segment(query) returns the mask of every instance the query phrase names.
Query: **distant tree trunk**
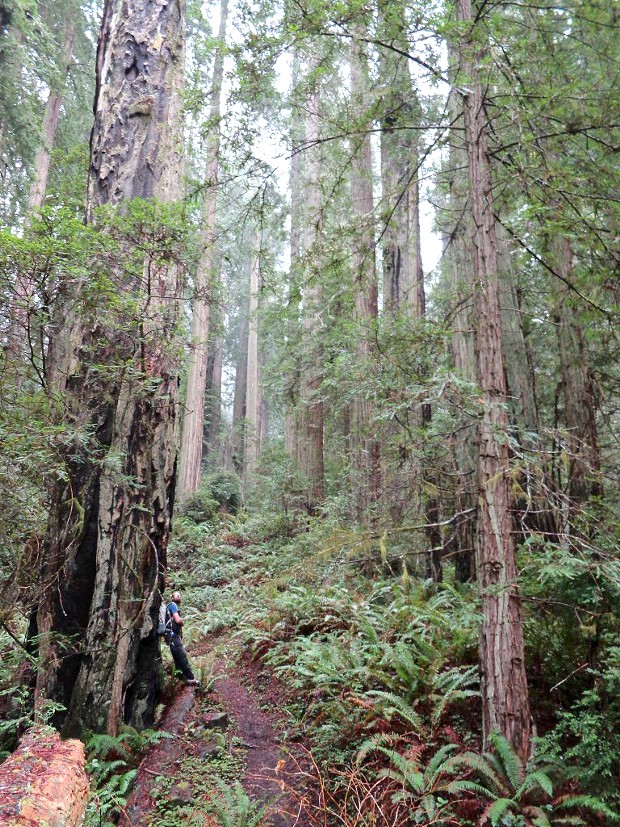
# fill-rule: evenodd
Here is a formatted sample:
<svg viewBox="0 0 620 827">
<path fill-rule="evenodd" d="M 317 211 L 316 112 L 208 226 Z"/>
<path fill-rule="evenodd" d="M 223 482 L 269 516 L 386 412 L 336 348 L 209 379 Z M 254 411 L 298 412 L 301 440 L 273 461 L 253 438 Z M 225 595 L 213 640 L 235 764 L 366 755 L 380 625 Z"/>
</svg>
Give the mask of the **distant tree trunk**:
<svg viewBox="0 0 620 827">
<path fill-rule="evenodd" d="M 291 159 L 289 177 L 289 188 L 291 195 L 290 262 L 287 331 L 287 340 L 290 347 L 297 338 L 298 332 L 300 293 L 299 283 L 303 233 L 303 175 L 301 145 L 303 138 L 303 123 L 300 118 L 293 116 L 291 120 Z M 292 458 L 297 458 L 299 454 L 299 367 L 295 363 L 286 377 L 284 443 L 285 452 Z M 293 93 L 298 90 L 300 67 L 299 53 L 297 49 L 293 53 L 292 86 Z"/>
<path fill-rule="evenodd" d="M 561 235 L 554 235 L 549 242 L 549 250 L 554 268 L 560 278 L 552 276 L 552 311 L 557 333 L 558 350 L 561 372 L 561 397 L 563 401 L 563 423 L 565 427 L 568 458 L 568 481 L 567 490 L 569 501 L 563 533 L 570 534 L 570 525 L 575 505 L 583 501 L 592 494 L 600 493 L 600 457 L 594 392 L 588 364 L 583 332 L 575 311 L 574 300 L 570 286 L 574 280 L 573 252 L 570 239 Z"/>
<path fill-rule="evenodd" d="M 471 0 L 458 0 L 458 15 L 468 27 L 461 44 L 461 76 L 467 87 L 463 97 L 464 121 L 469 163 L 474 275 L 473 292 L 476 378 L 480 389 L 482 407 L 478 433 L 478 523 L 476 553 L 478 585 L 482 604 L 482 618 L 480 630 L 480 662 L 482 677 L 483 731 L 486 744 L 493 732 L 498 731 L 508 739 L 523 760 L 530 755 L 531 721 L 524 657 L 522 611 L 517 579 L 510 508 L 511 494 L 508 464 L 506 392 L 501 333 L 497 255 L 497 242 L 493 209 L 491 171 L 484 100 L 479 69 L 484 54 L 473 38 L 473 21 Z"/>
<path fill-rule="evenodd" d="M 221 456 L 222 388 L 223 350 L 223 338 L 219 335 L 212 345 L 207 374 L 207 398 L 205 435 L 204 439 L 206 446 L 208 467 L 212 469 L 219 468 L 222 460 Z"/>
<path fill-rule="evenodd" d="M 41 142 L 36 152 L 34 176 L 29 195 L 28 212 L 30 216 L 39 212 L 44 204 L 50 165 L 50 159 L 60 115 L 64 89 L 71 62 L 75 29 L 74 18 L 70 15 L 66 22 L 63 47 L 58 74 L 52 81 L 43 116 Z M 14 303 L 10 313 L 10 327 L 7 334 L 8 348 L 6 355 L 7 363 L 15 365 L 20 385 L 25 361 L 30 354 L 32 330 L 30 330 L 31 306 L 36 290 L 36 285 L 26 275 L 19 275 L 14 288 Z"/>
<path fill-rule="evenodd" d="M 29 196 L 29 212 L 36 212 L 40 210 L 44 203 L 50 166 L 50 159 L 60 115 L 64 89 L 71 64 L 75 31 L 75 22 L 73 17 L 70 13 L 65 26 L 62 58 L 58 78 L 52 82 L 45 108 L 42 133 L 42 140 L 36 154 L 35 163 L 35 173 Z"/>
<path fill-rule="evenodd" d="M 353 271 L 356 317 L 358 326 L 355 350 L 357 365 L 362 375 L 367 375 L 371 369 L 373 332 L 378 314 L 377 276 L 375 254 L 372 151 L 369 131 L 353 138 L 355 142 L 351 164 L 351 186 L 352 212 L 355 222 L 355 236 L 353 240 Z M 359 517 L 379 499 L 381 482 L 380 460 L 380 444 L 375 435 L 374 404 L 364 393 L 354 399 L 352 414 L 352 437 L 354 441 L 353 454 L 356 478 L 354 485 Z M 356 41 L 351 52 L 351 87 L 359 121 L 363 124 L 366 108 L 366 99 L 369 86 L 367 60 L 361 41 Z"/>
<path fill-rule="evenodd" d="M 246 405 L 244 439 L 244 491 L 246 498 L 256 473 L 260 448 L 262 397 L 260 382 L 258 340 L 259 325 L 258 316 L 260 281 L 261 238 L 259 233 L 252 259 L 250 279 L 250 296 L 248 322 L 247 372 L 246 387 Z"/>
<path fill-rule="evenodd" d="M 383 307 L 388 312 L 398 310 L 417 320 L 424 315 L 424 283 L 421 254 L 419 214 L 419 179 L 417 167 L 419 162 L 418 140 L 415 128 L 421 117 L 416 92 L 413 86 L 406 55 L 409 47 L 404 5 L 386 0 L 379 0 L 379 23 L 382 42 L 396 45 L 402 53 L 393 48 L 381 48 L 379 52 L 380 77 L 383 105 L 380 118 L 381 126 L 381 156 L 383 240 Z"/>
<path fill-rule="evenodd" d="M 53 494 L 41 576 L 42 595 L 38 615 L 40 658 L 36 697 L 39 704 L 48 698 L 66 705 L 65 730 L 71 734 L 87 729 L 115 733 L 122 718 L 139 727 L 152 723 L 159 692 L 159 644 L 153 630 L 157 615 L 173 506 L 179 366 L 174 351 L 181 285 L 175 261 L 148 258 L 142 276 L 110 272 L 136 307 L 124 326 L 112 327 L 106 307 L 93 306 L 81 318 L 74 307 L 66 313 L 50 354 L 50 384 L 65 403 L 65 417 L 91 435 L 87 448 L 77 439 L 67 458 L 68 480 L 59 480 Z M 88 193 L 88 220 L 97 221 L 96 208 L 102 205 L 118 206 L 134 198 L 173 201 L 181 196 L 182 138 L 180 134 L 184 44 L 183 3 L 145 4 L 139 0 L 106 0 L 97 57 L 97 81 Z"/>
<path fill-rule="evenodd" d="M 538 419 L 535 395 L 534 374 L 524 332 L 521 303 L 517 286 L 517 276 L 512 260 L 512 245 L 501 225 L 495 224 L 498 240 L 498 262 L 500 286 L 501 321 L 503 348 L 506 355 L 506 374 L 508 401 L 512 427 L 520 443 L 523 444 L 526 433 L 535 433 L 538 429 Z"/>
<path fill-rule="evenodd" d="M 308 478 L 310 487 L 307 493 L 307 504 L 310 512 L 324 499 L 324 407 L 321 395 L 322 373 L 322 353 L 319 315 L 323 300 L 323 292 L 319 242 L 322 217 L 322 202 L 321 179 L 323 166 L 320 125 L 321 111 L 320 79 L 314 76 L 320 64 L 319 58 L 314 55 L 309 66 L 309 88 L 307 102 L 305 128 L 305 148 L 304 258 L 306 280 L 303 296 L 302 348 L 303 352 L 300 383 L 300 416 L 299 461 L 300 469 Z"/>
<path fill-rule="evenodd" d="M 181 500 L 199 487 L 202 468 L 204 413 L 212 283 L 215 260 L 214 255 L 220 133 L 222 82 L 228 8 L 228 0 L 221 0 L 218 42 L 213 69 L 210 114 L 210 129 L 207 144 L 206 172 L 205 176 L 206 194 L 202 212 L 201 253 L 196 272 L 186 398 L 177 483 L 177 496 Z"/>
<path fill-rule="evenodd" d="M 241 474 L 243 469 L 243 452 L 244 424 L 246 411 L 247 368 L 248 350 L 248 334 L 249 326 L 247 317 L 243 315 L 239 321 L 238 354 L 236 367 L 233 406 L 231 432 L 231 464 L 234 471 Z"/>
</svg>

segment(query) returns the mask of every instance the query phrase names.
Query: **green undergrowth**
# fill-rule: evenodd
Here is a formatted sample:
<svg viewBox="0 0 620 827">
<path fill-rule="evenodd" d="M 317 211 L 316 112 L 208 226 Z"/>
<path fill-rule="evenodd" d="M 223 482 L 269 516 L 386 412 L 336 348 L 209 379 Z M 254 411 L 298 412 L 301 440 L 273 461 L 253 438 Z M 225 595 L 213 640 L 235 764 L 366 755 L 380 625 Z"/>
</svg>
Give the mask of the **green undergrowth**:
<svg viewBox="0 0 620 827">
<path fill-rule="evenodd" d="M 138 765 L 149 748 L 160 741 L 168 739 L 180 758 L 148 766 L 147 770 L 152 778 L 148 793 L 154 804 L 154 809 L 141 815 L 141 827 L 166 827 L 170 825 L 205 825 L 204 813 L 227 812 L 235 827 L 243 827 L 241 816 L 261 811 L 254 803 L 237 794 L 235 807 L 231 795 L 223 796 L 222 789 L 234 788 L 238 780 L 244 773 L 246 746 L 237 736 L 233 725 L 223 730 L 206 728 L 202 720 L 204 714 L 220 711 L 216 697 L 208 692 L 198 692 L 196 704 L 178 736 L 156 731 L 137 732 L 130 728 L 124 728 L 117 737 L 94 735 L 87 741 L 88 769 L 91 776 L 93 789 L 88 806 L 85 827 L 113 827 L 125 807 L 138 771 Z"/>
<path fill-rule="evenodd" d="M 478 605 L 474 583 L 455 583 L 453 569 L 446 564 L 443 584 L 425 580 L 415 569 L 414 538 L 403 529 L 357 532 L 341 526 L 335 516 L 293 516 L 257 513 L 219 516 L 213 522 L 197 523 L 188 518 L 178 519 L 171 555 L 175 584 L 184 589 L 189 643 L 205 636 L 230 640 L 241 656 L 259 660 L 289 689 L 284 721 L 286 740 L 303 742 L 309 748 L 319 800 L 307 824 L 358 824 L 351 816 L 364 803 L 370 824 L 488 824 L 518 827 L 570 824 L 597 825 L 616 823 L 612 808 L 617 805 L 620 721 L 616 689 L 618 682 L 618 632 L 608 608 L 613 602 L 614 563 L 600 559 L 596 573 L 586 560 L 570 561 L 554 546 L 542 566 L 539 547 L 524 546 L 520 553 L 525 598 L 528 668 L 532 706 L 542 737 L 532 763 L 522 767 L 508 745 L 497 739 L 491 752 L 482 753 L 477 656 Z M 602 660 L 598 669 L 588 663 L 572 677 L 574 659 L 585 653 L 594 633 Z M 570 584 L 581 587 L 572 597 L 572 612 L 581 602 L 598 625 L 593 629 L 568 617 Z M 554 708 L 548 698 L 559 678 L 563 681 Z M 546 669 L 544 652 L 559 653 L 552 669 Z M 550 597 L 565 590 L 566 600 L 556 606 Z"/>
</svg>

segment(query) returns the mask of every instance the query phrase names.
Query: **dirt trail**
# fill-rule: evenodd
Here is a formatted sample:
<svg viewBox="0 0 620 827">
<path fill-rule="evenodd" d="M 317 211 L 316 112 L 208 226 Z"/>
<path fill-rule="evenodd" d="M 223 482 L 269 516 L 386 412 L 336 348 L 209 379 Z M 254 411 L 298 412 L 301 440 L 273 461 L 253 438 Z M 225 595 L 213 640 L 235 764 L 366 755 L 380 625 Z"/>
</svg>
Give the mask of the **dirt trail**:
<svg viewBox="0 0 620 827">
<path fill-rule="evenodd" d="M 276 802 L 269 820 L 274 827 L 292 827 L 300 824 L 298 808 L 291 795 L 284 793 L 283 789 L 295 775 L 297 765 L 295 759 L 284 751 L 279 743 L 279 723 L 273 712 L 268 712 L 259 705 L 259 700 L 255 692 L 250 690 L 235 677 L 231 677 L 231 672 L 225 661 L 220 661 L 216 671 L 224 676 L 215 682 L 216 691 L 236 721 L 239 735 L 247 747 L 246 770 L 242 781 L 244 788 L 250 797 L 263 803 Z M 275 696 L 273 684 L 263 689 L 260 701 L 264 707 L 267 703 L 271 709 L 277 709 L 281 698 Z"/>
<path fill-rule="evenodd" d="M 269 805 L 269 815 L 265 822 L 273 827 L 305 827 L 296 801 L 303 791 L 295 781 L 301 778 L 298 768 L 303 759 L 287 753 L 280 743 L 281 717 L 275 712 L 283 706 L 282 694 L 276 683 L 251 663 L 239 664 L 221 656 L 212 670 L 218 677 L 211 692 L 203 693 L 188 687 L 181 687 L 157 728 L 172 735 L 150 748 L 141 763 L 133 790 L 127 802 L 120 823 L 123 827 L 147 827 L 162 823 L 216 826 L 218 821 L 204 815 L 205 803 L 218 789 L 213 776 L 222 777 L 231 788 L 239 781 L 250 799 L 260 806 Z M 199 648 L 202 653 L 209 651 L 204 641 Z M 298 795 L 290 795 L 290 787 L 298 788 Z"/>
</svg>

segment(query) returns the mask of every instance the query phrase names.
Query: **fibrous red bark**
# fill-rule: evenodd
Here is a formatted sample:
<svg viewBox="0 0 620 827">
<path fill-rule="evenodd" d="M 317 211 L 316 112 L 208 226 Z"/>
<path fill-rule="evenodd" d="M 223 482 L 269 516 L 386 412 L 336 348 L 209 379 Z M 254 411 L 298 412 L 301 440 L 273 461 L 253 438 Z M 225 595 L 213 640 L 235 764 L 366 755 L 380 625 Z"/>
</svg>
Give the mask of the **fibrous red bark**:
<svg viewBox="0 0 620 827">
<path fill-rule="evenodd" d="M 461 47 L 461 73 L 467 86 L 463 94 L 464 121 L 469 165 L 474 277 L 473 292 L 476 379 L 481 393 L 481 409 L 478 430 L 478 457 L 477 461 L 478 509 L 476 548 L 476 565 L 482 612 L 479 640 L 480 663 L 482 679 L 483 730 L 486 742 L 496 730 L 506 737 L 524 761 L 530 755 L 531 721 L 524 656 L 522 611 L 518 585 L 511 517 L 511 495 L 507 433 L 506 390 L 502 342 L 495 223 L 493 204 L 491 169 L 483 91 L 478 68 L 484 53 L 474 39 L 471 0 L 459 0 L 458 9 L 460 19 L 469 26 Z"/>
<path fill-rule="evenodd" d="M 78 312 L 82 286 L 58 325 L 50 355 L 50 385 L 62 403 L 64 418 L 89 437 L 71 447 L 67 459 L 68 478 L 59 480 L 54 493 L 40 585 L 43 592 L 38 614 L 40 650 L 37 702 L 50 698 L 66 706 L 65 730 L 76 733 L 85 727 L 114 733 L 123 717 L 139 727 L 152 722 L 159 684 L 158 671 L 159 645 L 154 633 L 173 505 L 179 365 L 176 344 L 178 310 L 182 293 L 179 268 L 172 257 L 152 257 L 145 261 L 142 276 L 111 270 L 110 275 L 132 310 L 122 330 L 112 325 L 109 308 L 87 304 Z M 183 0 L 106 0 L 97 58 L 97 82 L 89 180 L 88 219 L 98 222 L 98 206 L 121 207 L 134 198 L 174 201 L 181 195 L 181 92 L 184 47 Z"/>
</svg>

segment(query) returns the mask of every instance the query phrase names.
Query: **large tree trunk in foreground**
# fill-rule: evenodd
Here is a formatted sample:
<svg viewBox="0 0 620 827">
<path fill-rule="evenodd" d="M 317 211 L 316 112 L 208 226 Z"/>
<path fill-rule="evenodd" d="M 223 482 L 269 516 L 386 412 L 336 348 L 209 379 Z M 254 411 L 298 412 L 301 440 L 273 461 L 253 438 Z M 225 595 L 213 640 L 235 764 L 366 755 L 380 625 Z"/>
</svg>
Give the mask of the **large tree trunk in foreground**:
<svg viewBox="0 0 620 827">
<path fill-rule="evenodd" d="M 222 0 L 220 8 L 220 22 L 217 48 L 213 69 L 210 115 L 210 132 L 207 145 L 206 173 L 205 177 L 206 195 L 202 213 L 201 254 L 196 274 L 186 400 L 183 422 L 177 486 L 177 494 L 180 500 L 195 491 L 199 486 L 202 468 L 204 417 L 212 280 L 214 276 L 214 259 L 218 165 L 220 142 L 221 94 L 228 7 L 228 0 Z"/>
<path fill-rule="evenodd" d="M 464 97 L 464 120 L 469 162 L 474 263 L 473 301 L 474 305 L 476 378 L 480 388 L 482 408 L 478 432 L 478 518 L 476 556 L 478 582 L 482 606 L 482 618 L 480 632 L 480 660 L 482 679 L 483 732 L 487 744 L 492 733 L 498 731 L 508 739 L 522 759 L 526 760 L 530 752 L 531 721 L 524 657 L 522 612 L 517 580 L 510 508 L 511 492 L 508 464 L 506 389 L 502 346 L 497 259 L 497 242 L 493 209 L 491 172 L 484 99 L 478 67 L 483 56 L 472 35 L 473 22 L 471 0 L 459 0 L 459 18 L 470 27 L 461 46 L 461 75 L 467 87 Z"/>
<path fill-rule="evenodd" d="M 50 358 L 50 384 L 65 404 L 64 417 L 82 431 L 67 459 L 69 480 L 59 480 L 54 492 L 45 550 L 38 623 L 41 639 L 37 702 L 48 698 L 66 705 L 65 730 L 72 733 L 87 729 L 114 733 L 123 718 L 140 727 L 151 723 L 159 692 L 159 644 L 154 632 L 171 519 L 176 455 L 176 427 L 179 364 L 175 352 L 178 306 L 182 293 L 175 261 L 165 254 L 148 258 L 140 275 L 111 266 L 110 276 L 123 306 L 117 315 L 116 297 L 106 304 L 105 294 L 92 303 L 82 285 L 60 326 Z M 180 123 L 184 44 L 183 0 L 145 3 L 140 0 L 106 0 L 97 59 L 97 83 L 89 181 L 88 218 L 97 221 L 97 206 L 118 206 L 134 198 L 173 201 L 180 196 L 181 139 Z M 79 315 L 77 300 L 84 301 Z"/>
</svg>

